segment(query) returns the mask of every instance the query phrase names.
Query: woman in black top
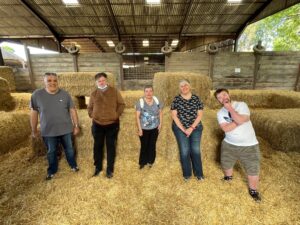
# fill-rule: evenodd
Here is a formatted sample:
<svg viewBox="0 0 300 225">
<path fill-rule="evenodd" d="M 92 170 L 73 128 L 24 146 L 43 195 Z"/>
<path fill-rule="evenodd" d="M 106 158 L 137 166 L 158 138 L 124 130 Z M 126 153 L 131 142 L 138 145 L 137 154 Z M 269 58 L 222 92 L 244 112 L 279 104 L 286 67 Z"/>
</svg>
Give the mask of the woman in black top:
<svg viewBox="0 0 300 225">
<path fill-rule="evenodd" d="M 171 105 L 172 119 L 173 119 L 172 128 L 178 144 L 180 153 L 180 158 L 183 175 L 184 179 L 187 180 L 192 176 L 192 167 L 194 175 L 199 180 L 204 180 L 201 157 L 200 149 L 200 145 L 203 127 L 201 121 L 203 113 L 203 104 L 199 98 L 199 97 L 191 93 L 191 87 L 189 81 L 185 80 L 181 80 L 179 84 L 180 91 L 179 95 L 175 97 Z"/>
</svg>

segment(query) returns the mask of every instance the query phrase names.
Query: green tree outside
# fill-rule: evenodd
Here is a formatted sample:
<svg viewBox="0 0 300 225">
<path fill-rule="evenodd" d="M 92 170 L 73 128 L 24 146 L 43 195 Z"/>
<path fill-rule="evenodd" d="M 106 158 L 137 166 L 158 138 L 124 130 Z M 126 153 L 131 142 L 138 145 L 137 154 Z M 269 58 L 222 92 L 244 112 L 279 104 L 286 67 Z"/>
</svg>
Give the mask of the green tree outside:
<svg viewBox="0 0 300 225">
<path fill-rule="evenodd" d="M 267 50 L 278 51 L 299 51 L 300 49 L 300 3 L 285 10 L 268 17 L 262 20 L 252 24 L 247 27 L 243 33 L 238 41 L 238 51 L 252 51 L 253 45 L 257 44 L 258 40 L 262 40 L 262 44 L 266 47 Z"/>
</svg>

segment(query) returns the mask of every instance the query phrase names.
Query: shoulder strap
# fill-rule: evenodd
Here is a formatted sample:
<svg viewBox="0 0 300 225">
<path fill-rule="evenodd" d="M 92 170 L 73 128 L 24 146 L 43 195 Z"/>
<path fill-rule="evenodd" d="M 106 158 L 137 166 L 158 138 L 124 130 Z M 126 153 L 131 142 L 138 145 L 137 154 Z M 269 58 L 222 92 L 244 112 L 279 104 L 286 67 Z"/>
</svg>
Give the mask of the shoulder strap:
<svg viewBox="0 0 300 225">
<path fill-rule="evenodd" d="M 155 96 L 153 96 L 153 98 L 156 104 L 159 105 L 159 101 L 157 97 Z"/>
<path fill-rule="evenodd" d="M 143 109 L 144 105 L 144 99 L 142 98 L 139 99 L 141 109 Z"/>
</svg>

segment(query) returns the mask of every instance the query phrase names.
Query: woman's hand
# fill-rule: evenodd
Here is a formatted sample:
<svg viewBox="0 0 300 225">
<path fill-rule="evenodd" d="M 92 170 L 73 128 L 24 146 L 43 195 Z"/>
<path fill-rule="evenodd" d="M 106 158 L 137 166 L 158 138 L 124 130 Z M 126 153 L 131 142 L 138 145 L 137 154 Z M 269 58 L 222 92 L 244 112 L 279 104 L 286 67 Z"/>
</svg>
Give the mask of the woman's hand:
<svg viewBox="0 0 300 225">
<path fill-rule="evenodd" d="M 139 137 L 140 135 L 140 137 L 143 136 L 143 131 L 139 129 L 137 133 Z"/>
<path fill-rule="evenodd" d="M 185 133 L 187 137 L 189 137 L 193 131 L 194 129 L 192 127 L 188 127 L 190 128 L 186 129 L 184 133 Z"/>
</svg>

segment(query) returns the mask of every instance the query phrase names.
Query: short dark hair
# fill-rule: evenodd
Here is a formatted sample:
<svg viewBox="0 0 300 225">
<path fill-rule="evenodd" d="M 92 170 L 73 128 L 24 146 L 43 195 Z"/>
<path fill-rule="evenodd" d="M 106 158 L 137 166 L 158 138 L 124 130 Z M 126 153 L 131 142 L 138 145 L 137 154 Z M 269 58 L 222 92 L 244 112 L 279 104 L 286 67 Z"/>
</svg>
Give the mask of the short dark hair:
<svg viewBox="0 0 300 225">
<path fill-rule="evenodd" d="M 217 89 L 214 93 L 215 98 L 217 98 L 217 95 L 222 92 L 224 91 L 229 94 L 229 93 L 228 89 L 222 88 L 218 88 L 220 89 Z"/>
<path fill-rule="evenodd" d="M 43 75 L 46 76 L 57 76 L 57 74 L 53 72 L 47 72 Z"/>
<path fill-rule="evenodd" d="M 107 74 L 103 72 L 99 72 L 101 73 L 97 73 L 95 76 L 95 80 L 97 80 L 102 77 L 103 77 L 107 79 Z"/>
<path fill-rule="evenodd" d="M 147 88 L 151 88 L 153 91 L 153 86 L 151 85 L 145 85 L 144 88 L 144 92 Z"/>
</svg>

